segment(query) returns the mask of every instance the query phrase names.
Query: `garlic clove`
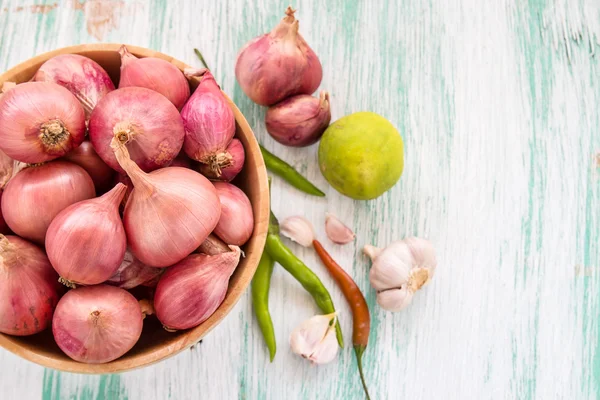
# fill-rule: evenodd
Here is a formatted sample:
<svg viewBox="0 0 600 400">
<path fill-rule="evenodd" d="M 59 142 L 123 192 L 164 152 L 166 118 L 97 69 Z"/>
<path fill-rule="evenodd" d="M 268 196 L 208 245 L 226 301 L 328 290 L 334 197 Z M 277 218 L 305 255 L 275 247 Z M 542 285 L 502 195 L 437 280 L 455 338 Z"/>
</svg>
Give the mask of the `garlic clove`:
<svg viewBox="0 0 600 400">
<path fill-rule="evenodd" d="M 308 359 L 315 364 L 326 364 L 334 360 L 338 353 L 339 349 L 339 344 L 338 344 L 335 332 L 335 326 L 331 325 L 328 329 L 326 334 L 315 350 Z"/>
<path fill-rule="evenodd" d="M 417 266 L 428 269 L 429 271 L 429 279 L 430 279 L 437 265 L 435 250 L 431 242 L 428 240 L 416 237 L 408 237 L 403 240 L 409 247 Z"/>
<path fill-rule="evenodd" d="M 355 235 L 353 231 L 349 228 L 335 216 L 329 213 L 326 213 L 325 231 L 329 239 L 333 242 L 337 244 L 346 244 L 353 241 L 355 239 Z"/>
<path fill-rule="evenodd" d="M 394 312 L 403 310 L 405 308 L 411 303 L 414 295 L 414 292 L 408 289 L 408 287 L 405 287 L 397 289 L 391 289 L 383 291 L 377 293 L 377 303 L 385 310 Z"/>
<path fill-rule="evenodd" d="M 389 246 L 381 252 L 379 256 L 375 258 L 370 273 L 370 281 L 373 288 L 377 290 L 385 290 L 400 287 L 407 284 L 410 276 L 410 271 L 414 262 L 410 249 L 403 241 L 393 242 L 393 248 Z"/>
<path fill-rule="evenodd" d="M 336 313 L 332 313 L 325 315 L 318 315 L 310 318 L 296 327 L 290 336 L 290 346 L 293 352 L 317 364 L 323 364 L 332 361 L 335 357 L 339 348 L 335 334 L 335 327 Z"/>
<path fill-rule="evenodd" d="M 310 247 L 314 239 L 314 231 L 310 222 L 303 217 L 298 216 L 294 216 L 285 219 L 280 225 L 280 233 L 287 237 L 293 241 L 296 242 L 304 247 Z"/>
</svg>

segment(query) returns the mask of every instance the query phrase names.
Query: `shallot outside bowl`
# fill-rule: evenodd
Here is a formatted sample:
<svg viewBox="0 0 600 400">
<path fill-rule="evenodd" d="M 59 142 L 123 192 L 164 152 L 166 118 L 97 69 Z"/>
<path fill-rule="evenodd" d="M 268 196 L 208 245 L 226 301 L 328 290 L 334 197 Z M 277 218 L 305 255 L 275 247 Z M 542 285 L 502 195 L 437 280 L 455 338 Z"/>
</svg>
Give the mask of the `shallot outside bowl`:
<svg viewBox="0 0 600 400">
<path fill-rule="evenodd" d="M 256 269 L 265 244 L 269 215 L 269 192 L 267 174 L 258 144 L 251 129 L 243 115 L 233 102 L 226 96 L 235 116 L 236 122 L 236 136 L 243 143 L 246 154 L 244 169 L 234 181 L 248 196 L 252 204 L 255 220 L 253 236 L 243 247 L 245 254 L 230 280 L 228 291 L 224 301 L 210 318 L 196 328 L 173 333 L 166 332 L 156 318 L 150 317 L 145 320 L 142 336 L 133 349 L 117 360 L 103 364 L 87 364 L 76 362 L 65 355 L 54 342 L 50 328 L 39 334 L 23 337 L 19 337 L 0 334 L 0 346 L 28 360 L 49 368 L 78 373 L 116 373 L 146 366 L 174 355 L 196 343 L 224 319 L 249 285 Z M 42 64 L 52 57 L 63 54 L 79 54 L 90 58 L 101 64 L 117 85 L 121 61 L 118 50 L 122 44 L 85 44 L 60 49 L 39 55 L 22 63 L 0 75 L 0 87 L 5 82 L 23 83 L 30 80 Z M 168 61 L 183 71 L 188 65 L 169 56 L 149 49 L 128 45 L 129 52 L 139 57 L 156 57 Z M 190 83 L 193 90 L 198 84 L 199 80 L 191 78 Z"/>
</svg>

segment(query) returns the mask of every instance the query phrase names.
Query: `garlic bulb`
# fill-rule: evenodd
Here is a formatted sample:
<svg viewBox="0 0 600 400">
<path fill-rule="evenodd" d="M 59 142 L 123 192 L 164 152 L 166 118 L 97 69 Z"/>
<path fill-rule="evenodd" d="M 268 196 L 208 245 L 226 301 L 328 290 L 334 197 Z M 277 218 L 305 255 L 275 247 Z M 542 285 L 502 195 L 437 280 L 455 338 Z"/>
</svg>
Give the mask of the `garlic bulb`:
<svg viewBox="0 0 600 400">
<path fill-rule="evenodd" d="M 427 240 L 415 237 L 410 237 L 402 240 L 393 242 L 383 250 L 367 244 L 362 251 L 371 258 L 373 263 L 370 273 L 371 286 L 377 291 L 377 302 L 383 309 L 391 311 L 399 311 L 405 308 L 410 304 L 415 293 L 425 285 L 432 277 L 437 265 L 435 251 L 431 243 Z"/>
<path fill-rule="evenodd" d="M 290 337 L 290 344 L 292 351 L 315 364 L 325 364 L 331 362 L 336 357 L 339 347 L 336 337 L 335 331 L 336 313 L 325 315 L 317 315 L 305 321 L 295 328 Z"/>
</svg>

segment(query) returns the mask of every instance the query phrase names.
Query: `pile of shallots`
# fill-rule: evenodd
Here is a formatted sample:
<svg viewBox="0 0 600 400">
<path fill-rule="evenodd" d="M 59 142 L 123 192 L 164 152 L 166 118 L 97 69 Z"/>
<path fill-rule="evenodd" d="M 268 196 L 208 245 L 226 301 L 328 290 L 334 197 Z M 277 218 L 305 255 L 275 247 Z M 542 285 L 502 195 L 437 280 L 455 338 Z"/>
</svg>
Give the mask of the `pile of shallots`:
<svg viewBox="0 0 600 400">
<path fill-rule="evenodd" d="M 242 170 L 245 150 L 235 135 L 234 114 L 210 72 L 190 70 L 188 75 L 200 76 L 199 85 L 191 95 L 187 77 L 171 63 L 157 58 L 136 58 L 123 46 L 120 51 L 122 64 L 117 89 L 107 72 L 97 62 L 79 55 L 58 55 L 43 64 L 29 83 L 5 84 L 0 99 L 0 333 L 19 336 L 36 334 L 51 326 L 56 343 L 71 359 L 88 363 L 104 363 L 117 359 L 130 350 L 141 336 L 144 316 L 154 314 L 168 331 L 193 328 L 209 318 L 224 300 L 230 277 L 239 263 L 242 247 L 252 235 L 254 223 L 251 203 L 242 190 L 229 183 Z M 135 288 L 136 297 L 128 291 Z"/>
<path fill-rule="evenodd" d="M 312 96 L 321 83 L 323 73 L 321 64 L 317 56 L 299 33 L 299 22 L 294 16 L 295 10 L 288 6 L 285 16 L 273 30 L 250 41 L 239 52 L 236 63 L 235 74 L 241 88 L 251 100 L 260 105 L 269 106 L 265 116 L 266 127 L 268 132 L 276 141 L 287 146 L 302 147 L 311 145 L 319 141 L 329 124 L 331 119 L 329 92 L 322 91 L 317 99 Z"/>
</svg>

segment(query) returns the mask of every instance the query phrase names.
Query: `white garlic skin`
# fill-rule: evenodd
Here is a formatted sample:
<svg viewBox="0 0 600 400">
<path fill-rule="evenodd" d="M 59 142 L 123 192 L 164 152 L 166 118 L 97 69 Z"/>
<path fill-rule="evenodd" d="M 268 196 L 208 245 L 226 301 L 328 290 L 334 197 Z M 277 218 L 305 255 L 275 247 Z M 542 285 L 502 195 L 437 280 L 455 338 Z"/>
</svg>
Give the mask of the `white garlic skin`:
<svg viewBox="0 0 600 400">
<path fill-rule="evenodd" d="M 432 278 L 437 262 L 433 245 L 427 240 L 415 237 L 410 237 L 402 240 L 393 242 L 383 249 L 379 249 L 369 245 L 365 246 L 362 251 L 372 259 L 373 263 L 370 273 L 371 286 L 377 291 L 377 302 L 384 309 L 390 311 L 399 311 L 405 308 L 410 304 L 415 293 L 423 287 Z"/>
<path fill-rule="evenodd" d="M 280 232 L 281 234 L 304 247 L 310 247 L 315 237 L 314 230 L 311 223 L 306 218 L 299 216 L 293 216 L 285 219 L 280 225 Z"/>
</svg>

